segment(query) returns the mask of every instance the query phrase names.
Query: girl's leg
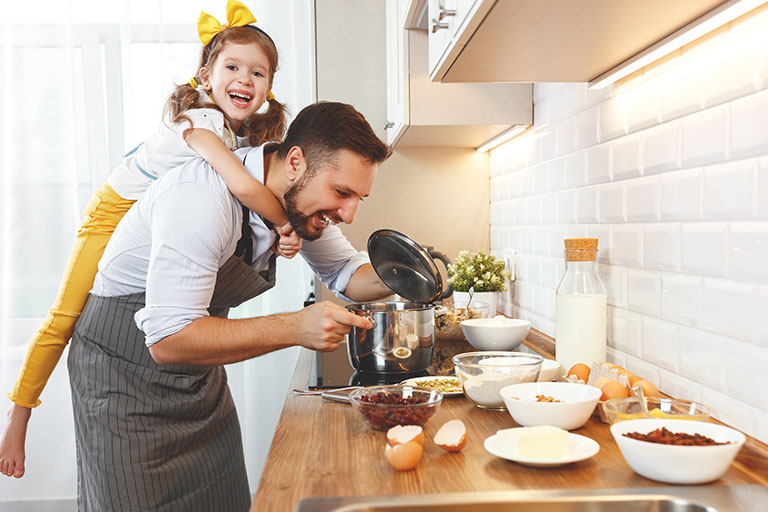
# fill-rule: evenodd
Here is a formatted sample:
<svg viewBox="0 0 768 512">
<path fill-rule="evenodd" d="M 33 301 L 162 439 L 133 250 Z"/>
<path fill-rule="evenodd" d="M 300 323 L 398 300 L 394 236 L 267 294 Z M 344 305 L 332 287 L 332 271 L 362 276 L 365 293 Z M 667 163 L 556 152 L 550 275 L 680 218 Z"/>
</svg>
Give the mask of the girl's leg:
<svg viewBox="0 0 768 512">
<path fill-rule="evenodd" d="M 24 447 L 28 421 L 31 414 L 31 409 L 14 404 L 12 404 L 7 413 L 7 420 L 0 441 L 0 473 L 10 477 L 21 478 L 24 474 L 25 469 L 24 465 L 25 455 Z"/>
<path fill-rule="evenodd" d="M 97 271 L 97 266 L 105 247 L 117 224 L 134 202 L 120 197 L 108 184 L 95 193 L 85 211 L 83 222 L 79 230 L 56 298 L 45 319 L 30 341 L 17 381 L 9 397 L 15 404 L 24 408 L 32 408 L 40 404 L 39 397 L 73 332 L 75 324 L 84 306 Z M 23 468 L 24 436 L 7 437 L 9 453 L 20 453 Z M 26 431 L 26 422 L 17 424 L 13 416 L 9 414 L 9 423 L 6 428 L 7 432 L 16 431 L 20 428 Z M 7 441 L 5 432 L 2 440 Z"/>
</svg>

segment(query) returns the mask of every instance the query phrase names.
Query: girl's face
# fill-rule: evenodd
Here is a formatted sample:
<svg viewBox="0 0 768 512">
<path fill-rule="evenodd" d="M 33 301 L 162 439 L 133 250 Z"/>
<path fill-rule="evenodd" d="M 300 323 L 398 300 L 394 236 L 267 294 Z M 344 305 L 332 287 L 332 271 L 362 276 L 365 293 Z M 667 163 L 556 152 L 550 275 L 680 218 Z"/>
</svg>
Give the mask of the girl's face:
<svg viewBox="0 0 768 512">
<path fill-rule="evenodd" d="M 261 46 L 256 43 L 243 44 L 233 43 L 226 43 L 214 62 L 207 67 L 201 68 L 200 75 L 203 85 L 215 102 L 224 112 L 233 130 L 238 130 L 243 121 L 255 113 L 263 104 L 271 86 L 269 61 Z"/>
</svg>

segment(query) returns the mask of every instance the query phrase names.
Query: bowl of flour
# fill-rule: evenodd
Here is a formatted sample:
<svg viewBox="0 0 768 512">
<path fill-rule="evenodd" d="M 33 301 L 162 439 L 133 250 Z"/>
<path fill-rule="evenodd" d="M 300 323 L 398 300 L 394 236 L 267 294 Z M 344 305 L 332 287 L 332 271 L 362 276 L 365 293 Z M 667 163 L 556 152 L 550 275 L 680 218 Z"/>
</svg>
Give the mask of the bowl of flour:
<svg viewBox="0 0 768 512">
<path fill-rule="evenodd" d="M 453 357 L 455 371 L 461 382 L 465 395 L 481 408 L 500 410 L 504 410 L 506 406 L 500 392 L 502 388 L 514 384 L 536 381 L 544 358 L 537 355 L 506 351 L 479 351 L 459 354 Z"/>
</svg>

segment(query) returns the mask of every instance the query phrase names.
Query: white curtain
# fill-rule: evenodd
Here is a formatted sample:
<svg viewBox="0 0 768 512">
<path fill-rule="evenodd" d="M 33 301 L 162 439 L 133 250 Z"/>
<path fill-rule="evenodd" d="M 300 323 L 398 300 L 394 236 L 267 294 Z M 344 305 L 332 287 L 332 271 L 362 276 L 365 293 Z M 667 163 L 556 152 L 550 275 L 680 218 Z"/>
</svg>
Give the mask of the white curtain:
<svg viewBox="0 0 768 512">
<path fill-rule="evenodd" d="M 35 3 L 3 2 L 0 68 L 4 73 L 0 85 L 0 381 L 3 412 L 11 403 L 5 396 L 14 383 L 28 341 L 54 299 L 81 214 L 93 191 L 102 185 L 119 156 L 136 145 L 157 127 L 165 99 L 175 85 L 189 80 L 196 67 L 200 46 L 195 27 L 201 9 L 225 23 L 225 0 L 39 0 Z M 0 502 L 33 499 L 73 499 L 76 493 L 74 438 L 65 352 L 42 396 L 43 405 L 33 410 L 27 442 L 27 474 L 20 480 L 0 478 Z M 239 409 L 251 485 L 254 492 L 296 357 L 295 349 L 229 367 L 231 387 Z M 245 0 L 263 28 L 275 39 L 280 53 L 280 66 L 273 90 L 294 114 L 314 99 L 313 19 L 311 1 L 273 2 L 266 0 Z M 300 258 L 279 262 L 277 288 L 232 312 L 235 317 L 298 309 L 308 292 L 309 270 Z"/>
</svg>

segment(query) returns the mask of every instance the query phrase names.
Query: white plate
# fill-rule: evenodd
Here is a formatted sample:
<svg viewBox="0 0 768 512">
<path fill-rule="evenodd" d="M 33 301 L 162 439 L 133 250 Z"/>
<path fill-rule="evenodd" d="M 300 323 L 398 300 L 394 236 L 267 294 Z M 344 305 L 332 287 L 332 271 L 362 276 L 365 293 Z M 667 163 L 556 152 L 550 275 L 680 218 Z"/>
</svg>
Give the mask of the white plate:
<svg viewBox="0 0 768 512">
<path fill-rule="evenodd" d="M 536 459 L 520 457 L 515 453 L 508 453 L 500 449 L 497 443 L 496 435 L 492 435 L 485 440 L 484 447 L 488 452 L 498 457 L 516 462 L 521 464 L 540 467 L 549 467 L 558 466 L 588 459 L 592 457 L 598 453 L 600 448 L 597 442 L 587 437 L 577 434 L 569 433 L 569 440 L 571 451 L 569 455 L 563 458 L 557 459 Z"/>
<path fill-rule="evenodd" d="M 418 386 L 417 382 L 427 380 L 438 380 L 440 381 L 445 380 L 454 379 L 458 380 L 458 377 L 450 376 L 426 376 L 422 377 L 418 377 L 407 379 L 400 383 L 404 385 Z M 444 392 L 442 396 L 459 396 L 463 395 L 463 390 L 452 392 Z"/>
</svg>

